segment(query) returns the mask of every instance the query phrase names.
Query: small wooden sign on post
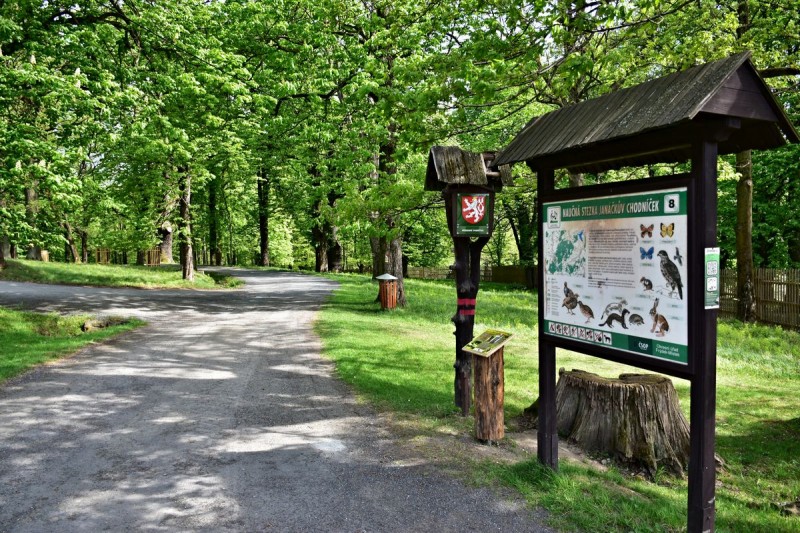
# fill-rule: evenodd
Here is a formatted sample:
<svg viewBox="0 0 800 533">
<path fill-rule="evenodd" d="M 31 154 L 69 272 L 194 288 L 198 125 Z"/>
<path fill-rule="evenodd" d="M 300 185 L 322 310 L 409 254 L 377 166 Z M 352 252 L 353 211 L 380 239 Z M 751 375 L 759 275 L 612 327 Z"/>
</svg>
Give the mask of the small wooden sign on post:
<svg viewBox="0 0 800 533">
<path fill-rule="evenodd" d="M 503 347 L 508 341 L 512 335 L 511 333 L 492 329 L 488 329 L 468 343 L 463 349 L 465 351 L 481 357 L 488 358 Z"/>
<path fill-rule="evenodd" d="M 478 336 L 466 345 L 463 350 L 477 356 L 474 360 L 475 431 L 476 439 L 488 443 L 496 443 L 503 439 L 504 435 L 504 347 L 512 335 L 504 331 L 489 329 Z"/>
</svg>

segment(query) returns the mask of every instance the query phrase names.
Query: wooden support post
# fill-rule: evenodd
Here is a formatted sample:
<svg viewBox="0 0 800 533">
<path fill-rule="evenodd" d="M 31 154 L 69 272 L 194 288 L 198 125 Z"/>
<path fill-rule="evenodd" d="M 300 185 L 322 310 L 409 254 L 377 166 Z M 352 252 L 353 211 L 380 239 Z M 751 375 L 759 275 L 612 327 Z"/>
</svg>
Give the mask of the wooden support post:
<svg viewBox="0 0 800 533">
<path fill-rule="evenodd" d="M 475 403 L 475 433 L 478 440 L 491 443 L 500 441 L 504 436 L 504 348 L 500 349 L 489 357 L 474 357 Z"/>
<path fill-rule="evenodd" d="M 558 442 L 556 404 L 556 355 L 554 345 L 544 340 L 544 336 L 540 332 L 538 344 L 539 358 L 539 418 L 537 439 L 538 443 L 538 458 L 540 462 L 554 470 L 558 470 Z M 545 316 L 544 275 L 542 223 L 538 233 L 538 265 L 537 270 L 539 291 L 538 310 L 541 324 L 541 317 Z M 537 171 L 537 185 L 539 193 L 539 199 L 537 203 L 537 212 L 541 217 L 541 197 L 554 190 L 554 169 L 531 169 Z"/>
<path fill-rule="evenodd" d="M 480 259 L 482 250 L 490 237 L 478 237 L 474 241 L 469 237 L 461 237 L 453 236 L 455 261 L 451 268 L 455 275 L 457 292 L 457 312 L 451 319 L 455 326 L 456 352 L 454 388 L 455 396 L 455 405 L 460 408 L 462 416 L 468 416 L 471 405 L 472 353 L 462 351 L 463 347 L 473 339 L 474 331 L 476 300 L 480 282 Z M 452 205 L 453 199 L 450 189 L 443 191 L 449 226 L 453 228 Z"/>
<path fill-rule="evenodd" d="M 703 260 L 695 260 L 690 263 L 689 280 L 692 293 L 689 316 L 693 318 L 689 326 L 689 339 L 697 339 L 697 344 L 694 348 L 693 373 L 690 395 L 690 448 L 688 498 L 688 529 L 690 533 L 713 532 L 715 519 L 715 430 L 717 310 L 705 310 L 703 301 L 704 283 Z M 694 215 L 693 226 L 699 230 L 690 236 L 691 257 L 702 258 L 706 247 L 715 247 L 717 243 L 716 227 L 717 213 L 717 144 L 703 140 L 696 144 L 692 161 L 692 176 L 695 193 L 692 208 Z"/>
</svg>

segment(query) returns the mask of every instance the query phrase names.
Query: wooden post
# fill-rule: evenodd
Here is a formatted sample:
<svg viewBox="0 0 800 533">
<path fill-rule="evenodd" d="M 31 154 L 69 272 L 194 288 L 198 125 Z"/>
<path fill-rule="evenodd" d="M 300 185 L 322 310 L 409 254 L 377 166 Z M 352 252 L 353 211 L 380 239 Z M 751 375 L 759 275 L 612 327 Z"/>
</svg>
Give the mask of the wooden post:
<svg viewBox="0 0 800 533">
<path fill-rule="evenodd" d="M 478 440 L 491 443 L 500 441 L 504 436 L 504 350 L 502 346 L 498 351 L 488 357 L 474 357 L 475 366 L 474 370 L 475 390 L 475 433 Z"/>
<path fill-rule="evenodd" d="M 537 439 L 539 444 L 537 454 L 540 462 L 554 470 L 558 470 L 558 443 L 556 401 L 556 361 L 555 346 L 545 340 L 541 332 L 538 337 L 539 365 L 539 418 Z M 541 328 L 542 319 L 545 315 L 544 274 L 542 225 L 540 222 L 537 241 L 538 245 L 538 265 L 537 269 L 539 293 L 538 301 L 539 323 Z M 539 193 L 537 203 L 537 213 L 541 213 L 541 198 L 554 190 L 554 169 L 534 169 L 537 173 L 537 185 Z"/>
<path fill-rule="evenodd" d="M 443 192 L 448 222 L 453 237 L 455 261 L 451 268 L 455 275 L 457 292 L 457 309 L 451 320 L 455 324 L 456 349 L 455 374 L 454 385 L 455 405 L 460 408 L 462 416 L 468 416 L 471 404 L 472 354 L 463 350 L 464 346 L 472 340 L 474 333 L 474 327 L 476 300 L 480 282 L 480 259 L 482 250 L 489 241 L 489 237 L 478 237 L 474 241 L 469 237 L 455 237 L 453 214 L 453 191 L 448 187 Z"/>
<path fill-rule="evenodd" d="M 715 519 L 715 460 L 714 456 L 715 440 L 716 368 L 717 310 L 705 310 L 703 298 L 704 283 L 703 260 L 695 259 L 689 263 L 690 289 L 692 293 L 689 316 L 693 317 L 689 327 L 689 339 L 697 339 L 693 354 L 693 375 L 690 394 L 690 450 L 688 492 L 688 529 L 690 533 L 713 532 Z M 693 196 L 693 226 L 699 230 L 689 236 L 692 257 L 702 258 L 706 247 L 715 247 L 717 243 L 716 227 L 717 215 L 717 143 L 702 140 L 696 144 L 692 160 Z"/>
</svg>

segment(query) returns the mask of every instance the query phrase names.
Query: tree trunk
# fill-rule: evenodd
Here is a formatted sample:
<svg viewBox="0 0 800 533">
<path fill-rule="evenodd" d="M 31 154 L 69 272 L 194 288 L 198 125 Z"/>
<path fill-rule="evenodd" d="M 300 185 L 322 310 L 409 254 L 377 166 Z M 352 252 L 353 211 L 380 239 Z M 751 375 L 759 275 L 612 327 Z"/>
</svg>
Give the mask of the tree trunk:
<svg viewBox="0 0 800 533">
<path fill-rule="evenodd" d="M 216 266 L 221 266 L 221 251 L 218 244 L 219 238 L 219 212 L 217 206 L 217 189 L 218 185 L 216 180 L 212 180 L 209 184 L 209 203 L 208 207 L 209 223 L 209 249 L 211 257 L 209 261 L 205 260 L 205 249 L 204 252 L 204 261 L 209 264 L 213 264 Z"/>
<path fill-rule="evenodd" d="M 270 265 L 269 250 L 269 205 L 270 183 L 269 178 L 266 171 L 262 168 L 257 179 L 258 208 L 259 226 L 260 252 L 259 265 L 266 267 Z"/>
<path fill-rule="evenodd" d="M 192 248 L 191 225 L 191 175 L 187 169 L 179 169 L 180 175 L 179 192 L 180 190 L 180 224 L 179 229 L 180 257 L 182 269 L 182 276 L 184 280 L 194 281 L 194 256 Z"/>
<path fill-rule="evenodd" d="M 737 186 L 737 214 L 736 237 L 737 279 L 737 317 L 744 322 L 751 322 L 755 320 L 755 310 L 756 306 L 754 290 L 754 274 L 752 232 L 753 223 L 752 216 L 753 188 L 752 169 L 752 156 L 750 150 L 736 154 L 736 169 L 740 176 Z"/>
<path fill-rule="evenodd" d="M 0 253 L 2 253 L 3 257 L 7 259 L 12 257 L 11 254 L 11 244 L 9 239 L 7 235 L 0 235 Z"/>
<path fill-rule="evenodd" d="M 6 234 L 0 234 L 0 270 L 6 266 L 6 258 L 9 258 L 11 253 L 11 247 L 9 239 Z M 4 198 L 0 198 L 0 208 L 6 208 L 6 202 Z"/>
<path fill-rule="evenodd" d="M 79 254 L 76 246 L 74 237 L 71 225 L 67 220 L 62 221 L 62 226 L 65 232 L 65 236 L 67 243 L 67 249 L 70 253 L 64 255 L 71 255 L 75 263 L 80 264 L 81 262 L 81 258 Z M 69 257 L 64 257 L 68 261 Z"/>
<path fill-rule="evenodd" d="M 88 232 L 80 229 L 79 233 L 81 241 L 81 255 L 82 261 L 85 265 L 89 261 L 88 256 Z"/>
<path fill-rule="evenodd" d="M 338 226 L 329 225 L 330 230 L 327 254 L 329 271 L 334 272 L 342 272 L 343 250 L 338 238 Z M 333 199 L 330 204 L 333 205 Z"/>
<path fill-rule="evenodd" d="M 397 305 L 401 307 L 405 307 L 407 303 L 404 287 L 402 243 L 402 236 L 398 236 L 390 241 L 389 246 L 389 258 L 387 266 L 387 272 L 392 275 L 398 278 L 396 282 L 397 284 Z"/>
<path fill-rule="evenodd" d="M 328 250 L 329 248 L 326 228 L 328 224 L 319 219 L 317 226 L 316 224 L 312 230 L 315 252 L 315 272 L 328 272 L 329 270 Z"/>
<path fill-rule="evenodd" d="M 557 419 L 558 433 L 588 451 L 608 454 L 615 460 L 638 467 L 645 467 L 652 476 L 660 466 L 677 475 L 683 475 L 688 465 L 689 455 L 689 425 L 681 410 L 672 382 L 667 377 L 651 374 L 621 374 L 618 379 L 610 379 L 579 370 L 567 372 L 561 369 L 556 391 Z"/>
<path fill-rule="evenodd" d="M 386 273 L 386 257 L 388 249 L 388 244 L 385 236 L 380 237 L 370 237 L 370 244 L 372 260 L 372 275 L 373 279 L 381 275 Z"/>
<path fill-rule="evenodd" d="M 158 234 L 161 240 L 159 245 L 161 260 L 162 264 L 174 264 L 173 255 L 173 229 L 170 221 L 165 221 L 158 230 Z"/>
<path fill-rule="evenodd" d="M 37 217 L 39 209 L 37 192 L 36 187 L 39 183 L 35 182 L 30 186 L 25 188 L 25 196 L 26 218 L 27 223 L 31 230 L 35 232 L 37 225 Z M 26 258 L 30 260 L 42 260 L 41 247 L 37 244 L 31 244 L 26 253 Z"/>
</svg>

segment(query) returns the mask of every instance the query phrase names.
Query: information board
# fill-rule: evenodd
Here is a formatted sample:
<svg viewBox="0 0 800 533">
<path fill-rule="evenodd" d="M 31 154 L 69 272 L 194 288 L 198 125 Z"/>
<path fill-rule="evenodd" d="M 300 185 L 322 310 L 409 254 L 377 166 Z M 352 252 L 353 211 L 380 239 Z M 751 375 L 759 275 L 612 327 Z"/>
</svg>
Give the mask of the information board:
<svg viewBox="0 0 800 533">
<path fill-rule="evenodd" d="M 687 189 L 683 187 L 632 194 L 586 198 L 542 203 L 542 222 L 544 286 L 540 297 L 544 297 L 544 325 L 546 334 L 680 364 L 688 365 L 688 298 L 687 217 Z"/>
</svg>

